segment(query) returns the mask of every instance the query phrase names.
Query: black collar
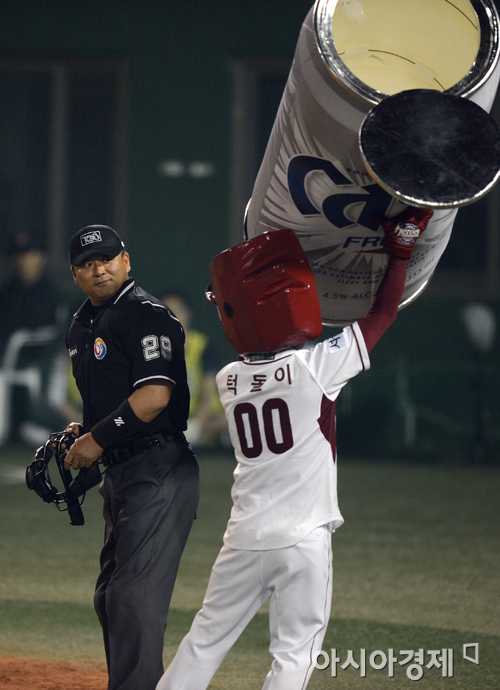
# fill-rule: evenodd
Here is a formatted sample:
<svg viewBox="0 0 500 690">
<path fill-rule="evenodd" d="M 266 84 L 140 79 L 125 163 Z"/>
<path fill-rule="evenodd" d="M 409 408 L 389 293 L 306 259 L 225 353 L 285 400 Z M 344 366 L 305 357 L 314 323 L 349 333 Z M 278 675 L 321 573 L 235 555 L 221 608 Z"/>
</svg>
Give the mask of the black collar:
<svg viewBox="0 0 500 690">
<path fill-rule="evenodd" d="M 134 288 L 135 282 L 134 278 L 130 278 L 124 282 L 118 291 L 107 301 L 101 306 L 100 313 L 110 306 L 115 304 L 127 293 Z M 89 297 L 87 298 L 74 315 L 75 319 L 87 321 L 92 321 L 95 315 L 95 308 L 92 304 Z"/>
</svg>

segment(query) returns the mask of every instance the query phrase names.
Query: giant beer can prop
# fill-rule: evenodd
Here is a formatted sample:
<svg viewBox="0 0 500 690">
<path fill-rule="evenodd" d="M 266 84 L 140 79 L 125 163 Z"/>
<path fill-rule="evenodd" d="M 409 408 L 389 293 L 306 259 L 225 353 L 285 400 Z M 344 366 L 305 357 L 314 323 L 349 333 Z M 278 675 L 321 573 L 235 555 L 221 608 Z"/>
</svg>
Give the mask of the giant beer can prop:
<svg viewBox="0 0 500 690">
<path fill-rule="evenodd" d="M 436 209 L 424 234 L 418 239 L 409 262 L 401 307 L 410 303 L 425 289 L 448 242 L 458 208 L 479 199 L 498 177 L 498 169 L 482 187 L 469 192 L 460 191 L 455 196 L 432 199 L 432 175 L 427 175 L 430 192 L 418 198 L 378 179 L 375 166 L 369 165 L 360 139 L 364 125 L 381 106 L 413 94 L 439 94 L 457 101 L 467 100 L 473 109 L 493 121 L 489 115 L 500 76 L 498 15 L 492 0 L 350 0 L 317 0 L 302 26 L 290 74 L 246 214 L 245 234 L 248 239 L 265 232 L 286 228 L 294 230 L 304 248 L 316 280 L 324 325 L 343 325 L 366 315 L 387 266 L 387 256 L 380 252 L 384 233 L 373 217 L 377 212 L 392 217 L 412 204 Z M 469 132 L 482 133 L 484 127 L 480 120 L 467 126 Z M 396 117 L 399 123 L 408 118 L 407 113 Z M 397 154 L 405 146 L 393 145 Z M 469 151 L 461 158 L 470 159 Z"/>
</svg>

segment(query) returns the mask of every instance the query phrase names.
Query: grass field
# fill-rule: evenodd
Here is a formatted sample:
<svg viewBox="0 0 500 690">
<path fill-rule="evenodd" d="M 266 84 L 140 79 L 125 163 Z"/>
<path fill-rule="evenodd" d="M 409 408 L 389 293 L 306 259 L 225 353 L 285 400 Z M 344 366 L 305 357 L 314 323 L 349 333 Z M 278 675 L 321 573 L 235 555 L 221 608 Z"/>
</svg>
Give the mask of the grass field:
<svg viewBox="0 0 500 690">
<path fill-rule="evenodd" d="M 309 687 L 313 690 L 339 689 L 366 690 L 419 688 L 461 690 L 498 690 L 500 686 L 500 500 L 499 468 L 376 462 L 341 458 L 339 470 L 339 500 L 346 522 L 333 537 L 335 579 L 331 623 L 322 649 L 331 657 L 331 649 L 337 649 L 337 676 L 332 678 L 332 667 L 314 671 Z M 0 448 L 0 655 L 104 662 L 100 631 L 91 603 L 103 528 L 98 491 L 89 492 L 83 505 L 86 522 L 84 527 L 71 527 L 67 515 L 46 504 L 24 486 L 24 470 L 34 452 L 18 445 Z M 222 536 L 229 512 L 233 461 L 229 456 L 201 455 L 202 497 L 198 515 L 184 555 L 171 608 L 165 646 L 165 660 L 168 664 L 201 603 L 211 567 L 222 542 Z M 210 686 L 214 690 L 259 690 L 269 667 L 267 616 L 264 608 L 256 617 L 226 659 Z M 424 676 L 418 682 L 407 677 L 408 665 L 395 664 L 394 677 L 389 677 L 388 668 L 377 670 L 368 663 L 373 651 L 388 653 L 389 648 L 402 661 L 401 650 L 424 650 Z M 430 661 L 429 650 L 453 649 L 454 677 L 442 677 L 440 668 L 425 666 Z M 350 650 L 358 663 L 362 649 L 366 649 L 366 678 L 354 667 L 342 669 Z M 463 645 L 477 644 L 479 651 L 479 664 L 463 658 Z"/>
</svg>

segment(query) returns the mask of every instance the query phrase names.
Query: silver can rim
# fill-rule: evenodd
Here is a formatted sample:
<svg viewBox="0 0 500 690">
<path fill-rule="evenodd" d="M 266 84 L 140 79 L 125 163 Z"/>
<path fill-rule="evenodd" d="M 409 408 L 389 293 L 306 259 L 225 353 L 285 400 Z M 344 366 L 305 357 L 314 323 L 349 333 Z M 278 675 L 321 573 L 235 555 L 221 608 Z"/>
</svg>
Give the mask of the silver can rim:
<svg viewBox="0 0 500 690">
<path fill-rule="evenodd" d="M 472 96 L 489 78 L 496 66 L 500 56 L 500 21 L 498 11 L 492 0 L 468 0 L 478 16 L 480 31 L 480 45 L 476 59 L 466 75 L 445 93 L 467 97 Z M 388 95 L 367 85 L 348 69 L 337 51 L 332 30 L 333 15 L 339 0 L 316 0 L 314 11 L 314 27 L 317 46 L 321 57 L 334 78 L 352 93 L 374 106 L 379 103 Z"/>
</svg>

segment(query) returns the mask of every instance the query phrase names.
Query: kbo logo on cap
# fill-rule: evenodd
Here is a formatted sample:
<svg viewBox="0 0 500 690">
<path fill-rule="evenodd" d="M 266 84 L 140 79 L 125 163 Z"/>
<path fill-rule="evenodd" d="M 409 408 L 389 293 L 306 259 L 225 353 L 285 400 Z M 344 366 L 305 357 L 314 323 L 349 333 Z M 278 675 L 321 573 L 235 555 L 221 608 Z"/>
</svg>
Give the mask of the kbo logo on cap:
<svg viewBox="0 0 500 690">
<path fill-rule="evenodd" d="M 98 230 L 81 235 L 80 239 L 82 246 L 85 246 L 92 243 L 102 241 L 101 234 Z"/>
</svg>

